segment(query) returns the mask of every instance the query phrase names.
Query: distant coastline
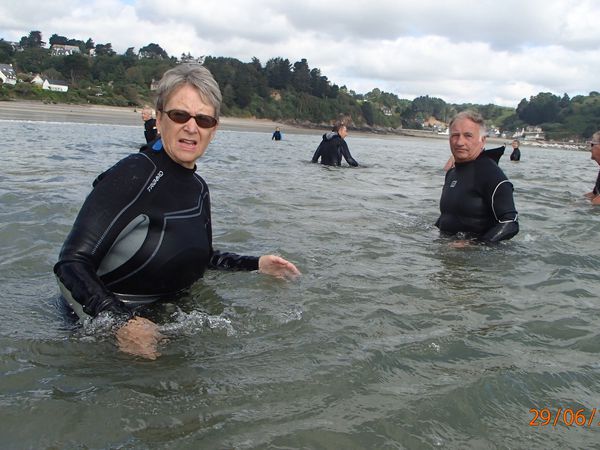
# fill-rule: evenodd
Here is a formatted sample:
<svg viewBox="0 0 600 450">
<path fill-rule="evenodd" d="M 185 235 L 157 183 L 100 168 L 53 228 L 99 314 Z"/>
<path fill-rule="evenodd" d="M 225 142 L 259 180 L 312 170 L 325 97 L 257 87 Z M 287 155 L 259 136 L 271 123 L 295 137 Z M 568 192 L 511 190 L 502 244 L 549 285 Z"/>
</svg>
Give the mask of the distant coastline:
<svg viewBox="0 0 600 450">
<path fill-rule="evenodd" d="M 141 113 L 141 107 L 119 107 L 113 106 L 45 103 L 33 100 L 14 100 L 12 101 L 0 101 L 0 120 L 37 121 L 83 123 L 113 125 L 142 126 Z M 226 117 L 221 116 L 219 129 L 233 131 L 244 131 L 272 133 L 276 127 L 280 127 L 284 134 L 302 134 L 315 135 L 317 141 L 328 127 L 309 126 L 304 127 L 265 119 Z M 448 136 L 421 130 L 404 129 L 391 132 L 382 132 L 350 129 L 352 135 L 387 137 L 412 137 L 447 140 Z M 500 145 L 509 143 L 513 139 L 507 139 L 491 137 L 488 142 Z"/>
<path fill-rule="evenodd" d="M 0 120 L 39 121 L 84 123 L 116 125 L 142 126 L 141 113 L 141 108 L 92 105 L 60 104 L 48 104 L 38 101 L 17 100 L 13 101 L 0 101 Z M 251 119 L 227 117 L 220 117 L 220 129 L 240 131 L 272 132 L 278 125 L 286 132 L 300 134 L 319 134 L 318 130 L 295 127 L 278 122 L 262 119 Z"/>
<path fill-rule="evenodd" d="M 33 100 L 15 100 L 13 101 L 0 101 L 0 120 L 38 121 L 84 123 L 112 125 L 142 126 L 141 113 L 141 107 L 122 107 L 95 105 L 88 105 L 53 103 L 51 104 Z M 304 134 L 315 135 L 318 140 L 328 127 L 290 125 L 286 123 L 273 121 L 266 119 L 225 117 L 221 116 L 220 121 L 220 130 L 246 131 L 272 133 L 276 127 L 280 127 L 284 134 Z M 366 136 L 391 137 L 403 136 L 446 139 L 447 137 L 426 131 L 414 130 L 397 130 L 393 132 L 382 132 L 350 129 L 351 134 Z"/>
</svg>

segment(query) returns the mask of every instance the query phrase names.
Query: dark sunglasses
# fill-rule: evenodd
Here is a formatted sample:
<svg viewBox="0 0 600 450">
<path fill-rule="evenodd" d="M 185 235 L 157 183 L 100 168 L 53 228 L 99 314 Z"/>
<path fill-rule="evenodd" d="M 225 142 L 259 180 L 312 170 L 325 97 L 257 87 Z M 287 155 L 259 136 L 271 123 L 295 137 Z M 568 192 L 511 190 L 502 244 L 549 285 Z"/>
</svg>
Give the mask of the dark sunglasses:
<svg viewBox="0 0 600 450">
<path fill-rule="evenodd" d="M 214 117 L 208 115 L 200 114 L 193 116 L 186 111 L 174 109 L 175 110 L 163 111 L 173 122 L 181 124 L 188 122 L 193 117 L 197 125 L 202 128 L 212 128 L 216 126 L 218 122 Z"/>
</svg>

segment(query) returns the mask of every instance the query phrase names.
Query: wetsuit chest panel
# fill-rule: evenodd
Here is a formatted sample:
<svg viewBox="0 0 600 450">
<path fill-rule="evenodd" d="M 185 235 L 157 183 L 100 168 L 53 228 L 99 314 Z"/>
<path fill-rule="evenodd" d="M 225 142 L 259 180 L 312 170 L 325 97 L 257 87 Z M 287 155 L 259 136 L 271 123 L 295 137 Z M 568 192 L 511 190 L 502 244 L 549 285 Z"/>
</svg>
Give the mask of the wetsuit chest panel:
<svg viewBox="0 0 600 450">
<path fill-rule="evenodd" d="M 125 236 L 119 236 L 118 242 L 107 254 L 103 266 L 114 268 L 110 272 L 102 274 L 101 279 L 113 292 L 131 294 L 160 293 L 175 292 L 188 286 L 203 275 L 210 256 L 210 244 L 207 228 L 209 221 L 209 207 L 208 190 L 204 182 L 192 173 L 178 173 L 177 167 L 164 167 L 158 165 L 155 175 L 147 185 L 139 199 L 123 216 L 123 220 L 128 221 L 124 231 L 132 224 L 137 223 Z M 127 254 L 128 259 L 117 266 L 114 261 L 118 256 L 122 262 Z M 139 221 L 142 215 L 147 221 Z"/>
<path fill-rule="evenodd" d="M 494 218 L 491 206 L 491 193 L 486 193 L 486 184 L 481 184 L 482 177 L 487 176 L 482 172 L 484 165 L 482 159 L 464 164 L 458 164 L 447 173 L 440 201 L 440 207 L 441 215 L 438 223 L 440 230 L 452 233 L 462 232 L 483 233 L 494 224 Z"/>
</svg>

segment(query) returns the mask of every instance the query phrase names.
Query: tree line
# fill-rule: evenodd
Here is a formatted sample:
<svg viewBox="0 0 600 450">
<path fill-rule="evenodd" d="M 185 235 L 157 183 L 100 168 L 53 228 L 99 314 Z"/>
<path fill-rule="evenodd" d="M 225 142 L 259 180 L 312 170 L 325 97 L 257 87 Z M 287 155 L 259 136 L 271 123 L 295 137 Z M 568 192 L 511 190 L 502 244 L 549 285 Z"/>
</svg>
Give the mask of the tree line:
<svg viewBox="0 0 600 450">
<path fill-rule="evenodd" d="M 226 57 L 207 56 L 195 57 L 188 53 L 175 57 L 170 55 L 156 43 L 150 43 L 136 51 L 132 46 L 122 54 L 117 54 L 110 43 L 95 43 L 91 37 L 85 41 L 54 34 L 49 39 L 48 45 L 70 45 L 78 48 L 79 52 L 63 55 L 53 55 L 39 31 L 32 31 L 21 38 L 17 46 L 0 38 L 0 64 L 12 64 L 21 82 L 14 86 L 4 85 L 0 87 L 0 101 L 13 98 L 36 99 L 49 102 L 86 103 L 120 106 L 139 106 L 153 102 L 152 83 L 160 79 L 165 71 L 181 62 L 200 62 L 210 70 L 219 84 L 223 95 L 222 113 L 227 116 L 262 118 L 308 126 L 328 126 L 333 120 L 345 119 L 351 128 L 390 131 L 402 128 L 419 129 L 436 126 L 430 118 L 446 124 L 455 113 L 468 108 L 479 111 L 491 126 L 510 133 L 528 126 L 541 126 L 550 139 L 584 139 L 600 129 L 600 95 L 596 92 L 571 98 L 543 92 L 521 101 L 515 109 L 491 104 L 450 104 L 439 98 L 423 95 L 412 100 L 400 99 L 394 94 L 375 89 L 365 94 L 360 94 L 332 82 L 317 68 L 311 68 L 306 59 L 294 62 L 282 57 L 271 58 L 264 65 L 255 57 L 249 63 Z M 65 81 L 70 85 L 67 93 L 44 91 L 28 82 L 38 73 L 49 79 Z"/>
</svg>

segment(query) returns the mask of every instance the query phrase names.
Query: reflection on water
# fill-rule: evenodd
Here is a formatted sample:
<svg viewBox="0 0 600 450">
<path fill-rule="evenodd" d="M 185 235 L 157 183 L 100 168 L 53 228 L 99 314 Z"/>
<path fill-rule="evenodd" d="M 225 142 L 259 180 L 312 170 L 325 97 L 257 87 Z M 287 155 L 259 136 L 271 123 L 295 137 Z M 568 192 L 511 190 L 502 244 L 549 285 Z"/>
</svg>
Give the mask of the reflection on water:
<svg viewBox="0 0 600 450">
<path fill-rule="evenodd" d="M 117 352 L 113 339 L 95 325 L 79 329 L 64 316 L 51 270 L 61 245 L 96 175 L 138 147 L 144 136 L 138 127 L 0 121 L 4 162 L 0 177 L 0 282 L 3 317 L 0 332 L 2 447 L 7 448 L 477 448 L 588 448 L 597 444 L 599 428 L 531 427 L 532 408 L 583 408 L 587 415 L 600 406 L 598 272 L 600 265 L 600 211 L 583 200 L 598 172 L 587 152 L 523 148 L 522 163 L 500 162 L 514 184 L 522 231 L 516 238 L 495 247 L 451 248 L 433 225 L 437 216 L 448 143 L 439 139 L 348 137 L 351 152 L 362 166 L 356 169 L 323 167 L 308 162 L 321 136 L 285 134 L 283 142 L 270 141 L 270 133 L 220 131 L 198 167 L 212 191 L 215 248 L 249 254 L 278 253 L 296 263 L 305 276 L 292 284 L 250 273 L 209 272 L 183 299 L 155 307 L 150 312 L 168 338 L 157 361 L 142 361 Z"/>
</svg>

